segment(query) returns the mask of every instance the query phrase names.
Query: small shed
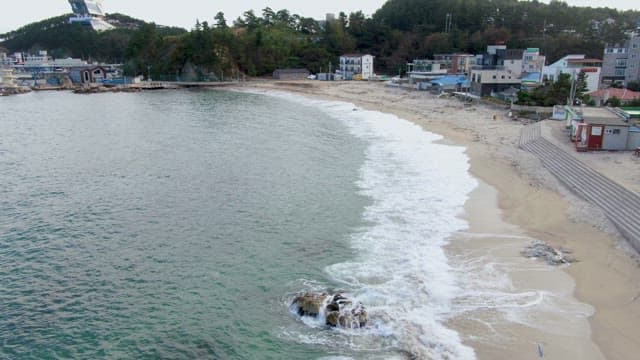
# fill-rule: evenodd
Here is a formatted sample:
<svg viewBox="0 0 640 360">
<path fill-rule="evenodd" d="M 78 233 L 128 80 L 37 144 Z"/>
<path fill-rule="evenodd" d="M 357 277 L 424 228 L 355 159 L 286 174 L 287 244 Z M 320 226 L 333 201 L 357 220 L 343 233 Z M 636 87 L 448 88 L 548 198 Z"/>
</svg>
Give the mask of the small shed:
<svg viewBox="0 0 640 360">
<path fill-rule="evenodd" d="M 74 84 L 84 84 L 95 83 L 100 82 L 106 78 L 107 71 L 104 67 L 100 66 L 86 66 L 84 67 L 77 67 L 71 68 L 69 74 L 71 79 Z"/>
<path fill-rule="evenodd" d="M 277 80 L 303 80 L 307 78 L 310 74 L 309 70 L 302 68 L 298 69 L 278 69 L 273 72 L 273 78 Z"/>
<path fill-rule="evenodd" d="M 627 150 L 630 125 L 618 118 L 605 117 L 601 118 L 594 118 L 585 118 L 583 122 L 577 125 L 575 143 L 577 151 L 602 150 Z"/>
</svg>

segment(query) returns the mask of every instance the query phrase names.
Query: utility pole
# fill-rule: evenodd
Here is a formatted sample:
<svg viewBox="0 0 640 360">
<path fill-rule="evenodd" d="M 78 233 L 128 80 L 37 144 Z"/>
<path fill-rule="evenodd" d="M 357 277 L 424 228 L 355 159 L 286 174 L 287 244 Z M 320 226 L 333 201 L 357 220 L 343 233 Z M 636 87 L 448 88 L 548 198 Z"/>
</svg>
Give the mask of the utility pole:
<svg viewBox="0 0 640 360">
<path fill-rule="evenodd" d="M 446 33 L 450 33 L 452 28 L 452 13 L 447 13 L 445 17 L 445 27 L 444 32 Z"/>
<path fill-rule="evenodd" d="M 577 88 L 575 79 L 576 75 L 575 70 L 573 70 L 571 80 L 571 85 L 569 99 L 570 103 L 569 105 L 574 107 L 575 95 Z"/>
</svg>

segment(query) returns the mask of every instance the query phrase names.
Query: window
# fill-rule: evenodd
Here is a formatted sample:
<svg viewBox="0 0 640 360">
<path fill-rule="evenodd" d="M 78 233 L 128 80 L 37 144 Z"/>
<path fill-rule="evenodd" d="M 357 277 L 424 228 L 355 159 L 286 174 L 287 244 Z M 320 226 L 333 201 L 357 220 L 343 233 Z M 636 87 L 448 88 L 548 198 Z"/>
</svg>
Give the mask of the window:
<svg viewBox="0 0 640 360">
<path fill-rule="evenodd" d="M 624 76 L 625 74 L 625 69 L 623 68 L 619 69 L 615 69 L 615 76 Z"/>
<path fill-rule="evenodd" d="M 492 77 L 492 79 L 496 79 L 498 77 L 494 74 Z"/>
<path fill-rule="evenodd" d="M 502 74 L 501 79 L 505 79 L 505 75 L 503 75 Z"/>
<path fill-rule="evenodd" d="M 616 59 L 616 63 L 615 66 L 618 67 L 626 67 L 627 63 L 627 60 L 625 59 Z"/>
<path fill-rule="evenodd" d="M 613 129 L 612 132 L 612 134 L 616 135 L 620 134 L 620 129 Z"/>
</svg>

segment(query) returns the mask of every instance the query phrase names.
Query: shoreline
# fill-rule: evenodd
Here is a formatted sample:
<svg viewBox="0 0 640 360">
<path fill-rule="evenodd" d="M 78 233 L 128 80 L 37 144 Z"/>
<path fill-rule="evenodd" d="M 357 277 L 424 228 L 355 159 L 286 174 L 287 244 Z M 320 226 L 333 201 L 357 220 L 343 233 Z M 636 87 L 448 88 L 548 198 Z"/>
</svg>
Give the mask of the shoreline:
<svg viewBox="0 0 640 360">
<path fill-rule="evenodd" d="M 489 200 L 478 200 L 478 194 L 472 194 L 468 207 L 482 205 L 480 210 L 469 210 L 467 214 L 471 232 L 484 227 L 487 219 L 480 213 L 493 206 L 499 219 L 509 226 L 520 229 L 524 235 L 572 250 L 578 262 L 561 269 L 549 269 L 567 274 L 576 286 L 568 293 L 584 304 L 592 305 L 594 312 L 588 319 L 586 341 L 567 342 L 567 338 L 548 336 L 547 341 L 551 358 L 576 359 L 595 358 L 628 359 L 631 354 L 640 352 L 640 339 L 634 335 L 640 333 L 640 269 L 636 254 L 629 253 L 627 244 L 604 218 L 596 216 L 591 222 L 583 221 L 585 216 L 595 212 L 592 207 L 568 192 L 542 166 L 536 158 L 519 150 L 517 146 L 521 125 L 502 119 L 492 120 L 494 114 L 500 112 L 482 105 L 466 108 L 456 100 L 436 99 L 433 95 L 386 88 L 382 84 L 360 83 L 272 83 L 246 84 L 252 88 L 296 93 L 317 98 L 350 102 L 365 109 L 390 113 L 417 124 L 426 130 L 444 136 L 443 142 L 465 147 L 470 160 L 470 174 L 487 186 L 480 198 L 495 189 L 495 205 L 488 204 Z M 494 358 L 508 353 L 481 343 L 471 343 L 480 358 Z M 534 343 L 530 349 L 511 349 L 510 358 L 533 358 L 536 348 Z M 464 338 L 469 329 L 454 320 L 450 323 Z M 460 246 L 465 241 L 458 238 L 452 240 L 450 247 Z M 510 345 L 523 346 L 521 342 L 516 341 Z M 499 228 L 503 225 L 488 221 Z M 490 240 L 484 244 L 491 246 Z"/>
</svg>

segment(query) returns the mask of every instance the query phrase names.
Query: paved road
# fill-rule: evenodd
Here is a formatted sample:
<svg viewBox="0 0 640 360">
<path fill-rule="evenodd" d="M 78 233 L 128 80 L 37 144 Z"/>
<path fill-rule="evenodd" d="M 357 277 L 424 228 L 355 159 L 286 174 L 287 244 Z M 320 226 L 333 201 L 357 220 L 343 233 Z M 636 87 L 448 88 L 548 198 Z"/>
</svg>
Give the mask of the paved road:
<svg viewBox="0 0 640 360">
<path fill-rule="evenodd" d="M 543 165 L 566 186 L 576 194 L 592 204 L 601 208 L 609 219 L 617 226 L 620 231 L 635 249 L 640 253 L 640 196 L 594 170 L 564 150 L 550 142 L 541 135 L 540 122 L 523 128 L 520 141 L 521 148 L 534 154 L 541 160 Z"/>
</svg>

